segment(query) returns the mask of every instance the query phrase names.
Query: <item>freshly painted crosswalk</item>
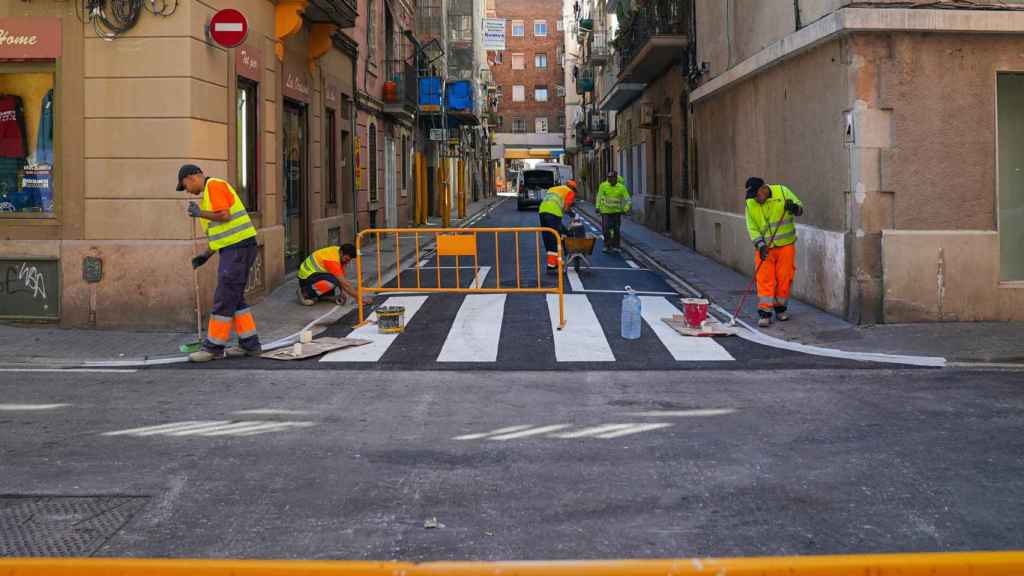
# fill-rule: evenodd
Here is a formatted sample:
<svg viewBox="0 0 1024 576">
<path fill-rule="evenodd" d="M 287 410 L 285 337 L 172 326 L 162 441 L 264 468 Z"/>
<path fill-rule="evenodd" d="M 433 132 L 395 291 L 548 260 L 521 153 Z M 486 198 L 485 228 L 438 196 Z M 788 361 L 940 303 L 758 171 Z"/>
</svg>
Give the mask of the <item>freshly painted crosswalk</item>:
<svg viewBox="0 0 1024 576">
<path fill-rule="evenodd" d="M 177 437 L 189 436 L 212 437 L 230 436 L 235 437 L 243 437 L 310 427 L 315 425 L 315 422 L 305 421 L 219 421 L 187 421 L 107 432 L 101 435 L 106 436 L 122 436 L 143 437 L 154 436 Z"/>
<path fill-rule="evenodd" d="M 608 440 L 671 427 L 671 423 L 612 423 L 578 427 L 570 424 L 536 425 L 517 425 L 484 432 L 456 436 L 452 440 L 465 441 L 479 440 L 494 441 L 504 441 L 539 438 L 568 440 L 579 439 L 597 439 Z"/>
<path fill-rule="evenodd" d="M 555 360 L 560 363 L 611 363 L 617 361 L 615 349 L 618 327 L 603 326 L 588 294 L 564 294 L 567 325 L 559 330 L 559 299 L 556 294 L 530 296 L 545 299 L 549 322 L 530 323 L 527 328 L 538 333 L 517 334 L 516 340 L 552 342 Z M 441 319 L 448 324 L 439 353 L 434 357 L 422 358 L 424 362 L 453 363 L 495 363 L 499 360 L 508 296 L 504 294 L 471 294 L 461 297 L 462 301 L 453 317 Z M 642 296 L 642 317 L 659 345 L 677 362 L 733 361 L 733 356 L 715 339 L 682 336 L 661 320 L 681 312 L 666 296 Z M 372 344 L 331 353 L 322 358 L 322 362 L 379 362 L 393 345 L 402 338 L 411 337 L 405 334 L 379 334 L 373 323 L 352 330 L 348 337 L 370 339 Z M 405 306 L 406 325 L 413 325 L 417 312 L 427 304 L 429 298 L 456 298 L 450 295 L 390 297 L 381 306 Z M 439 320 L 433 316 L 429 321 L 436 324 Z M 541 334 L 540 330 L 550 330 L 549 334 Z"/>
</svg>

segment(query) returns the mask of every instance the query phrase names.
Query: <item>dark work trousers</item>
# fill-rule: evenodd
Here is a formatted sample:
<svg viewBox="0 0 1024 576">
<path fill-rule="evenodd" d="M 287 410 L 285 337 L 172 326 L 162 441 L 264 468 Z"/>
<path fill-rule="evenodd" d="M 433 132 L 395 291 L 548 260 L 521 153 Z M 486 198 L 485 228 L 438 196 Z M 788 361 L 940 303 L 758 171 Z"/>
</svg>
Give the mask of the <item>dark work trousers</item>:
<svg viewBox="0 0 1024 576">
<path fill-rule="evenodd" d="M 602 214 L 602 222 L 605 248 L 621 248 L 621 213 L 610 213 L 608 214 Z"/>
<path fill-rule="evenodd" d="M 203 348 L 216 354 L 223 352 L 225 344 L 224 324 L 229 322 L 228 335 L 232 328 L 238 336 L 239 347 L 254 351 L 260 347 L 259 338 L 255 331 L 255 324 L 244 295 L 250 270 L 257 257 L 258 249 L 255 239 L 248 239 L 219 251 L 218 283 L 214 295 L 214 303 L 211 311 L 210 328 L 203 344 Z"/>
<path fill-rule="evenodd" d="M 305 279 L 299 279 L 299 285 L 303 295 L 306 299 L 316 300 L 329 297 L 334 298 L 344 295 L 340 282 L 333 274 L 321 272 L 315 273 Z"/>
<path fill-rule="evenodd" d="M 565 230 L 562 224 L 562 218 L 548 213 L 539 213 L 540 227 L 546 227 L 554 229 L 560 234 L 564 234 Z M 558 253 L 558 239 L 549 233 L 542 234 L 545 248 L 547 252 Z"/>
</svg>

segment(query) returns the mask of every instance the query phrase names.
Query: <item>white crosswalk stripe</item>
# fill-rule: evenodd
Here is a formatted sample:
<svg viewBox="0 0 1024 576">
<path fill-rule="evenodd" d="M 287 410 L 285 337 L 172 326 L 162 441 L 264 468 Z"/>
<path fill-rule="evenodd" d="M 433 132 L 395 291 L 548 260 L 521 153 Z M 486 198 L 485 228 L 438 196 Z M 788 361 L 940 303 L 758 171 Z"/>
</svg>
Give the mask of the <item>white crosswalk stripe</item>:
<svg viewBox="0 0 1024 576">
<path fill-rule="evenodd" d="M 676 361 L 729 361 L 734 360 L 733 356 L 712 338 L 692 337 L 683 336 L 666 324 L 662 319 L 680 313 L 665 297 L 642 296 L 642 317 L 654 332 Z"/>
<path fill-rule="evenodd" d="M 341 350 L 327 354 L 320 361 L 325 362 L 375 362 L 380 360 L 400 334 L 380 334 L 375 323 L 369 323 L 352 331 L 347 337 L 352 338 L 369 339 L 372 343 L 362 346 Z M 403 306 L 405 310 L 405 321 L 407 325 L 426 301 L 427 296 L 406 296 L 388 298 L 380 306 Z M 376 321 L 376 314 L 371 314 L 369 321 Z"/>
<path fill-rule="evenodd" d="M 462 435 L 454 437 L 453 440 L 466 441 L 473 440 L 506 441 L 526 438 L 543 437 L 549 439 L 598 439 L 607 440 L 670 427 L 674 424 L 664 423 L 651 424 L 635 423 L 615 423 L 581 427 L 575 430 L 571 424 L 559 424 L 538 426 L 534 425 L 519 425 L 502 428 L 488 432 Z"/>
<path fill-rule="evenodd" d="M 472 294 L 466 296 L 451 327 L 444 345 L 437 359 L 438 362 L 496 362 L 506 299 L 506 294 Z"/>
<path fill-rule="evenodd" d="M 571 427 L 570 423 L 537 427 L 495 436 L 489 436 L 487 440 L 496 440 L 503 441 L 541 435 L 548 434 L 560 430 Z"/>
<path fill-rule="evenodd" d="M 558 295 L 548 294 L 547 300 L 555 347 L 556 360 L 560 362 L 614 362 L 615 358 L 598 319 L 586 295 L 578 294 L 565 294 L 565 312 L 569 320 L 564 329 L 559 330 L 559 299 Z"/>
<path fill-rule="evenodd" d="M 672 424 L 659 423 L 661 424 L 639 424 L 631 426 L 631 427 L 598 435 L 595 437 L 602 439 L 612 439 L 654 430 L 672 426 Z"/>
<path fill-rule="evenodd" d="M 232 436 L 241 437 L 259 434 L 314 426 L 316 422 L 302 421 L 185 421 L 174 423 L 129 429 L 104 433 L 103 436 L 134 436 L 138 437 L 159 436 L 179 437 L 188 436 L 208 437 L 225 436 Z"/>
</svg>

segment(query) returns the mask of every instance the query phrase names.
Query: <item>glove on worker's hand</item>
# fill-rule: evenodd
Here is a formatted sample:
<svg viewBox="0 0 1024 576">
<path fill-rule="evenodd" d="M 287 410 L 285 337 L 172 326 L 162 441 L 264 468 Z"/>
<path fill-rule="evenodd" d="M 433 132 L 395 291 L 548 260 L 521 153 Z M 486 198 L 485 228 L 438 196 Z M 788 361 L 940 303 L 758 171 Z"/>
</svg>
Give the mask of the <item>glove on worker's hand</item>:
<svg viewBox="0 0 1024 576">
<path fill-rule="evenodd" d="M 762 260 L 767 259 L 769 252 L 769 247 L 764 243 L 760 243 L 758 247 L 759 254 Z"/>
<path fill-rule="evenodd" d="M 803 208 L 791 200 L 786 200 L 784 205 L 785 211 L 796 216 L 801 216 L 803 212 Z"/>
<path fill-rule="evenodd" d="M 201 211 L 199 205 L 195 202 L 189 202 L 187 210 L 189 216 L 195 218 L 200 216 Z"/>
<path fill-rule="evenodd" d="M 209 251 L 203 253 L 192 258 L 191 262 L 193 269 L 197 269 L 203 265 L 209 260 L 212 255 Z"/>
</svg>

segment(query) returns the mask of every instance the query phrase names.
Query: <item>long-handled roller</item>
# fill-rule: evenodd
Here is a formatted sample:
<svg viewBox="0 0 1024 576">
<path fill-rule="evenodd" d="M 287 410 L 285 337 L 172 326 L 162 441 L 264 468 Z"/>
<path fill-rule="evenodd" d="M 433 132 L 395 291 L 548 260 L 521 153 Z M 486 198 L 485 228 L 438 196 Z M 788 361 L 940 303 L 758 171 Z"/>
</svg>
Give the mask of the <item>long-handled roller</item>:
<svg viewBox="0 0 1024 576">
<path fill-rule="evenodd" d="M 196 313 L 196 322 L 197 338 L 194 342 L 190 342 L 180 345 L 179 350 L 184 353 L 190 353 L 198 351 L 202 344 L 202 321 L 201 304 L 198 277 L 198 269 L 193 266 L 193 283 Z M 193 256 L 196 256 L 195 252 L 196 240 L 195 224 L 190 222 Z"/>
</svg>

